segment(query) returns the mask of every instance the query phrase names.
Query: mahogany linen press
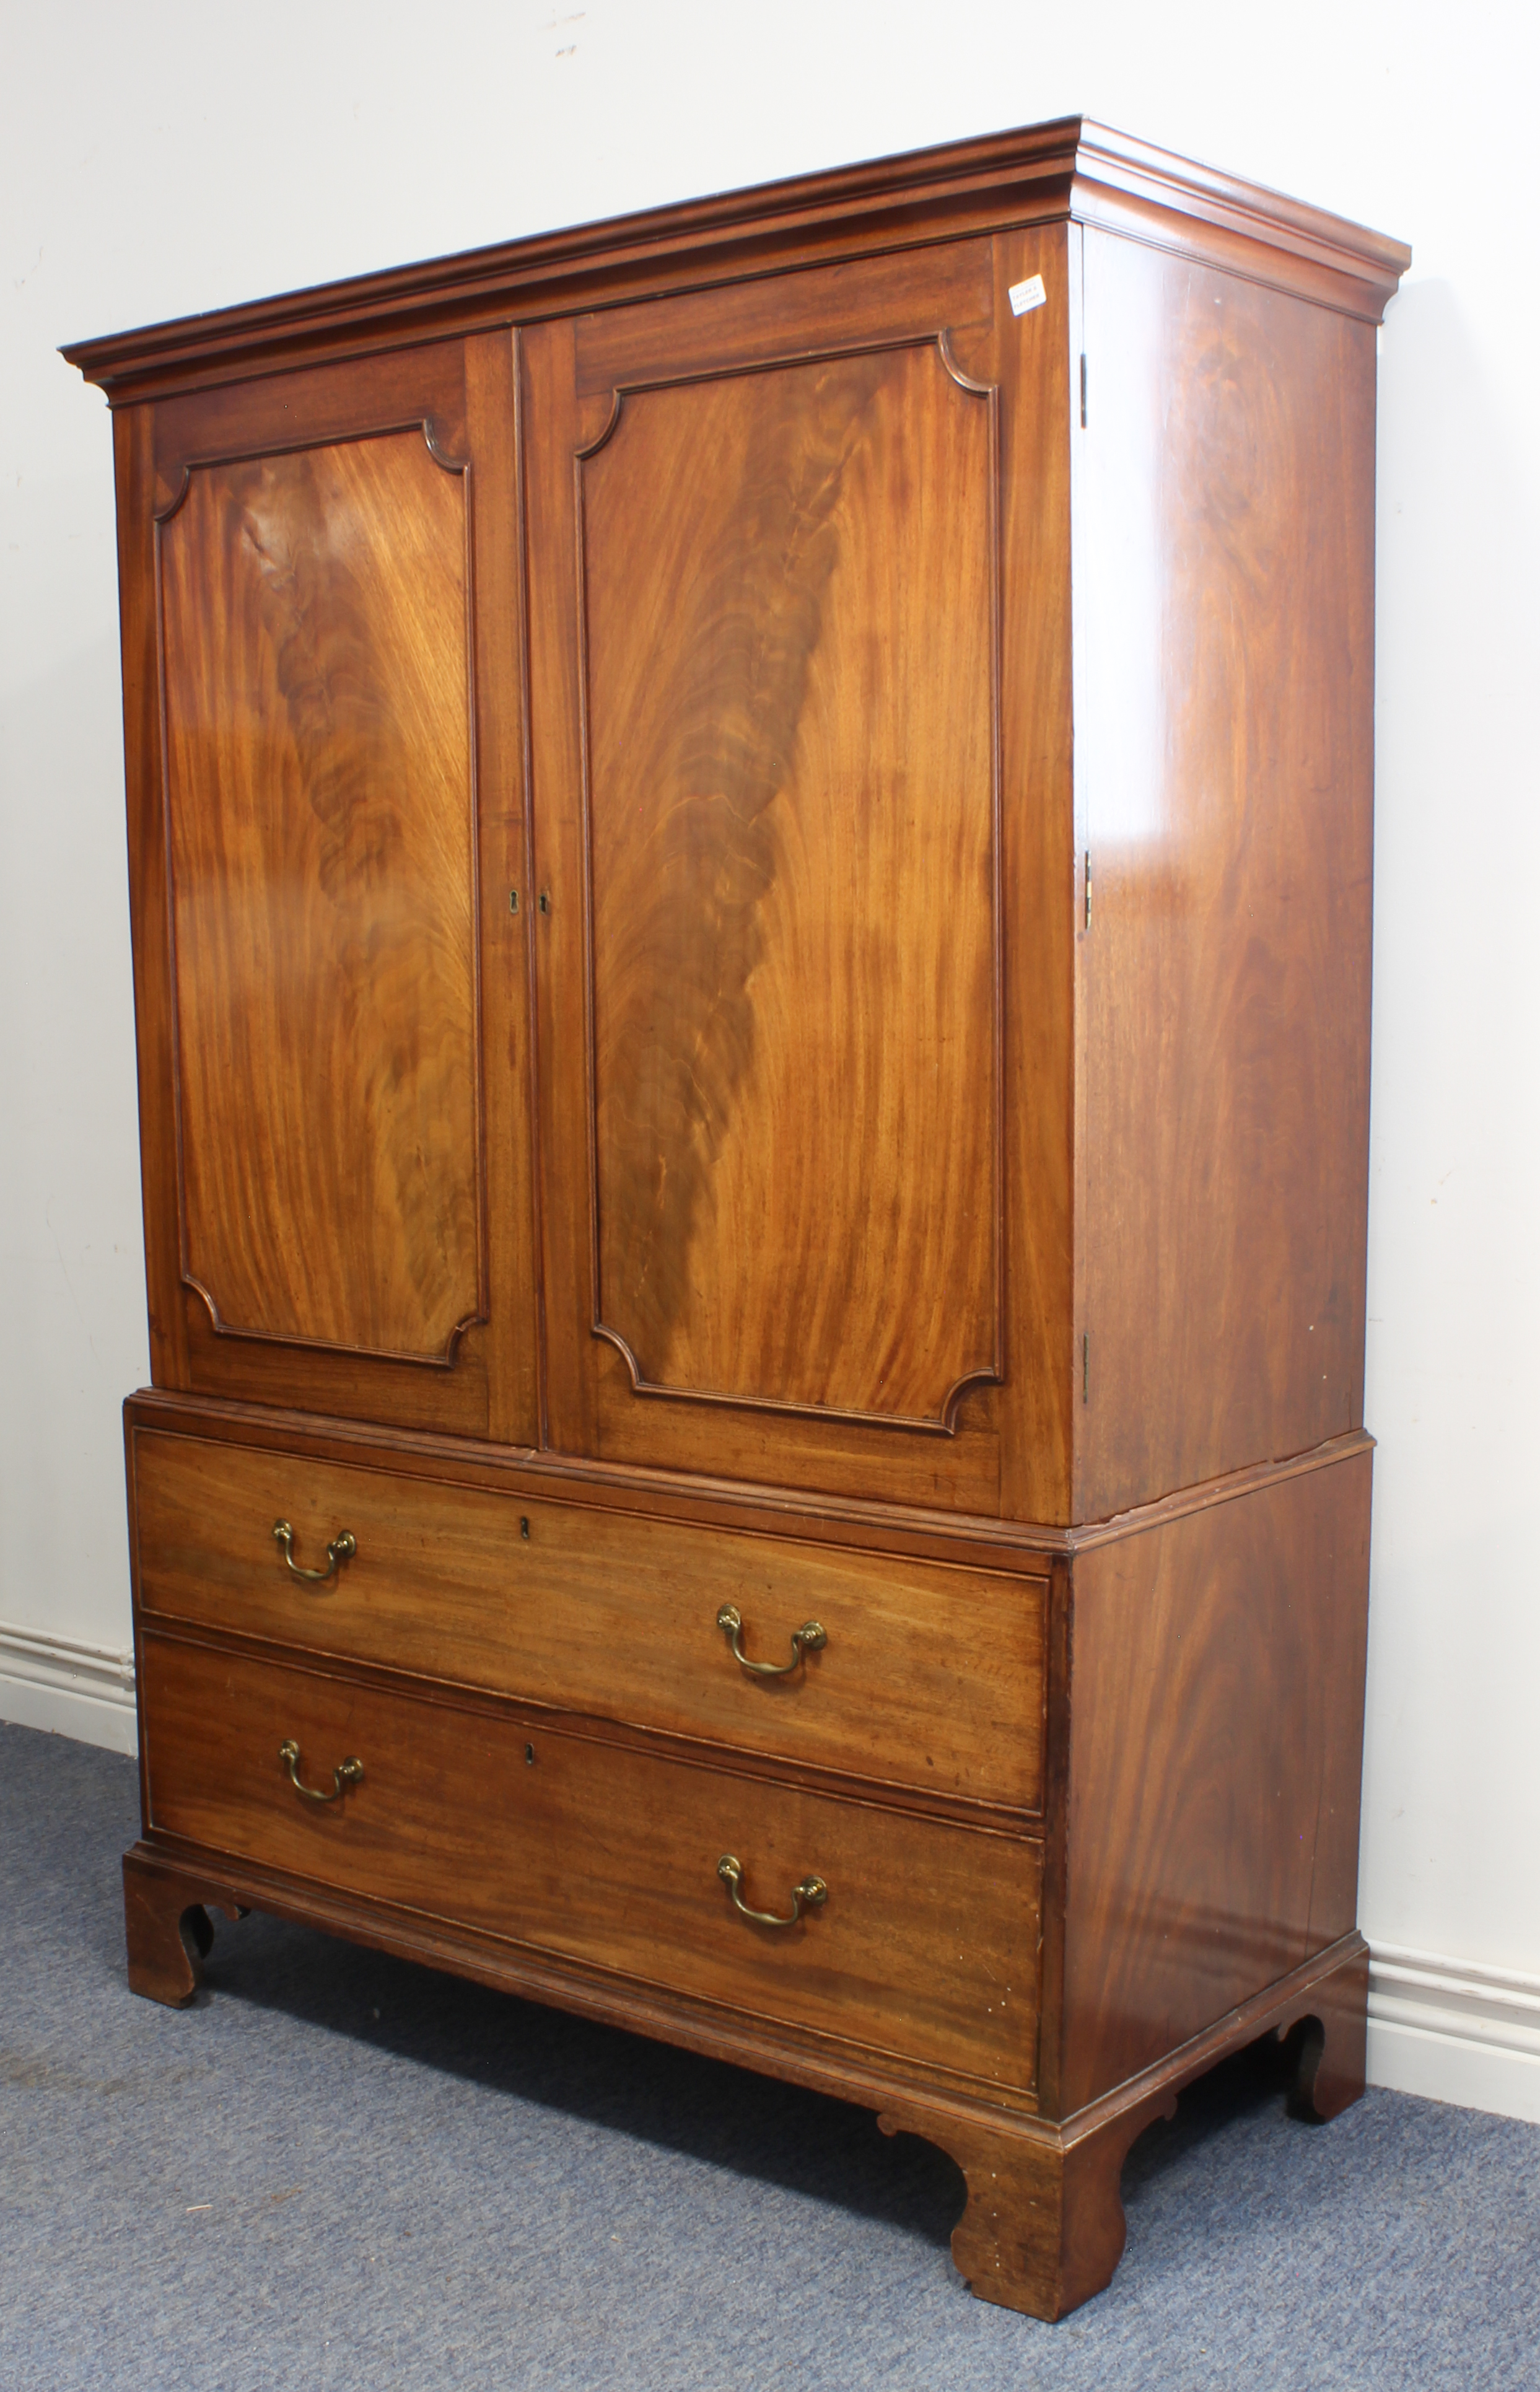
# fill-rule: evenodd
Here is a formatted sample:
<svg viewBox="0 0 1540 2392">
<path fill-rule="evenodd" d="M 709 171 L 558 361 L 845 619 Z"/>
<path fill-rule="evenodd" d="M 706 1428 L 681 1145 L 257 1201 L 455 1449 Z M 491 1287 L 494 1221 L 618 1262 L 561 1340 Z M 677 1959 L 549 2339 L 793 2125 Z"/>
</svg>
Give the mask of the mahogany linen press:
<svg viewBox="0 0 1540 2392">
<path fill-rule="evenodd" d="M 977 2294 L 1054 2318 L 1107 2282 L 1124 2241 L 1118 2174 L 1131 2139 L 1223 2054 L 1270 2031 L 1292 2037 L 1300 2109 L 1327 2117 L 1363 2088 L 1366 1949 L 1354 1925 L 1371 1470 L 1363 1411 L 1372 798 L 1375 331 L 1409 252 L 1318 211 L 1074 119 L 402 269 L 68 349 L 113 405 L 151 1385 L 125 1406 L 144 1835 L 124 1859 L 130 1983 L 165 2003 L 191 1998 L 215 1911 L 266 1910 L 863 2103 L 954 2155 L 969 2187 L 953 2254 Z"/>
</svg>

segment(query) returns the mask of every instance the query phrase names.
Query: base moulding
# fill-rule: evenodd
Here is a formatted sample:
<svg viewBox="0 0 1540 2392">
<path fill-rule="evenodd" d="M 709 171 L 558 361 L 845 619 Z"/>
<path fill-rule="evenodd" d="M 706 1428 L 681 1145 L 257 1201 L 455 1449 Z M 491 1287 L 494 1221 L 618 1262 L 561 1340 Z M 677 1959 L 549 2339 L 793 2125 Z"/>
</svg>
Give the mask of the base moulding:
<svg viewBox="0 0 1540 2392">
<path fill-rule="evenodd" d="M 1378 1942 L 1371 1946 L 1368 2017 L 1368 2080 L 1371 2085 L 1540 2124 L 1540 1976 L 1467 1963 L 1454 1958 Z"/>
</svg>

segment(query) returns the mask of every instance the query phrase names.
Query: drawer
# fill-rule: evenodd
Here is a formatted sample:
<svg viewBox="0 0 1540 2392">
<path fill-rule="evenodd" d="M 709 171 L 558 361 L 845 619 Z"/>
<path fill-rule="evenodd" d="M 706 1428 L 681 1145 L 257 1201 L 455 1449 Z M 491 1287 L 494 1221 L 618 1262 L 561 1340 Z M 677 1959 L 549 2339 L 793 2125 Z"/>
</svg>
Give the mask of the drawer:
<svg viewBox="0 0 1540 2392">
<path fill-rule="evenodd" d="M 622 1746 L 533 1713 L 524 1721 L 152 1635 L 144 1637 L 141 1696 L 150 1826 L 213 1850 L 487 1931 L 604 1970 L 999 2084 L 1029 2089 L 1035 2071 L 1041 1852 L 1035 1841 Z M 728 1853 L 743 1863 L 742 1898 L 757 1908 L 789 1913 L 791 1889 L 812 1874 L 825 1881 L 826 1900 L 786 1929 L 757 1926 L 739 1916 L 717 1865 Z M 322 1806 L 291 1786 L 279 1747 L 297 1743 L 300 1779 L 325 1791 L 344 1758 L 362 1762 L 362 1780 Z"/>
<path fill-rule="evenodd" d="M 138 1599 L 142 1611 L 515 1696 L 557 1708 L 785 1758 L 794 1762 L 1029 1811 L 1040 1804 L 1046 1581 L 467 1488 L 285 1453 L 140 1430 L 134 1436 Z M 747 1673 L 716 1621 L 724 1604 L 741 1613 L 741 1648 L 751 1660 L 792 1660 L 791 1632 L 816 1620 L 828 1640 L 781 1678 Z M 357 1548 L 320 1587 L 294 1578 L 271 1531 L 279 1517 L 291 1523 L 295 1561 L 319 1566 L 329 1540 L 348 1530 Z"/>
</svg>

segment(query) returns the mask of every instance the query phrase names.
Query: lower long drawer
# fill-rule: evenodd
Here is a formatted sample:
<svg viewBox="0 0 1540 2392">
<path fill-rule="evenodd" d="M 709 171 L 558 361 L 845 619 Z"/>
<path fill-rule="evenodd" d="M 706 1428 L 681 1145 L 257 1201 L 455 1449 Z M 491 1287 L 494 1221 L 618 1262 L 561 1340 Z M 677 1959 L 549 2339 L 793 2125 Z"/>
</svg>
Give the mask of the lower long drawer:
<svg viewBox="0 0 1540 2392">
<path fill-rule="evenodd" d="M 382 1898 L 649 1982 L 995 2083 L 1029 2090 L 1034 2082 L 1041 1849 L 1034 1841 L 799 1789 L 761 1776 L 668 1759 L 572 1727 L 357 1685 L 338 1674 L 278 1665 L 149 1633 L 142 1640 L 140 1697 L 150 1828 L 355 1893 Z M 790 1927 L 758 1926 L 739 1915 L 718 1865 L 729 1853 L 742 1864 L 739 1898 L 759 1911 L 790 1914 L 793 1887 L 816 1875 L 828 1893 Z M 291 1784 L 286 1744 L 301 1784 L 329 1792 L 343 1761 L 361 1762 L 363 1774 L 330 1803 L 309 1800 Z"/>
</svg>

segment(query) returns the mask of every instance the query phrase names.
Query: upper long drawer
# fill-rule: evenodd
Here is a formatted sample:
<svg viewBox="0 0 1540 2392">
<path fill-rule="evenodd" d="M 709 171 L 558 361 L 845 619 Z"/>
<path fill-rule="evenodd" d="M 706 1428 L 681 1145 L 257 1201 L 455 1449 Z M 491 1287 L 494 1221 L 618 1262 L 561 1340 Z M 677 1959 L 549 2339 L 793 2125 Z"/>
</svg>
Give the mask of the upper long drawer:
<svg viewBox="0 0 1540 2392">
<path fill-rule="evenodd" d="M 1041 1801 L 1046 1581 L 473 1488 L 275 1451 L 141 1430 L 134 1436 L 137 1599 L 142 1609 L 316 1652 L 346 1657 L 883 1782 L 1029 1811 Z M 297 1577 L 273 1528 L 288 1521 L 294 1566 L 325 1568 L 329 1543 L 349 1534 L 356 1549 L 320 1583 Z M 796 1665 L 773 1678 L 744 1668 L 718 1616 L 729 1605 L 739 1614 L 738 1648 L 749 1662 Z M 792 1634 L 815 1622 L 824 1633 L 796 1655 Z"/>
</svg>

